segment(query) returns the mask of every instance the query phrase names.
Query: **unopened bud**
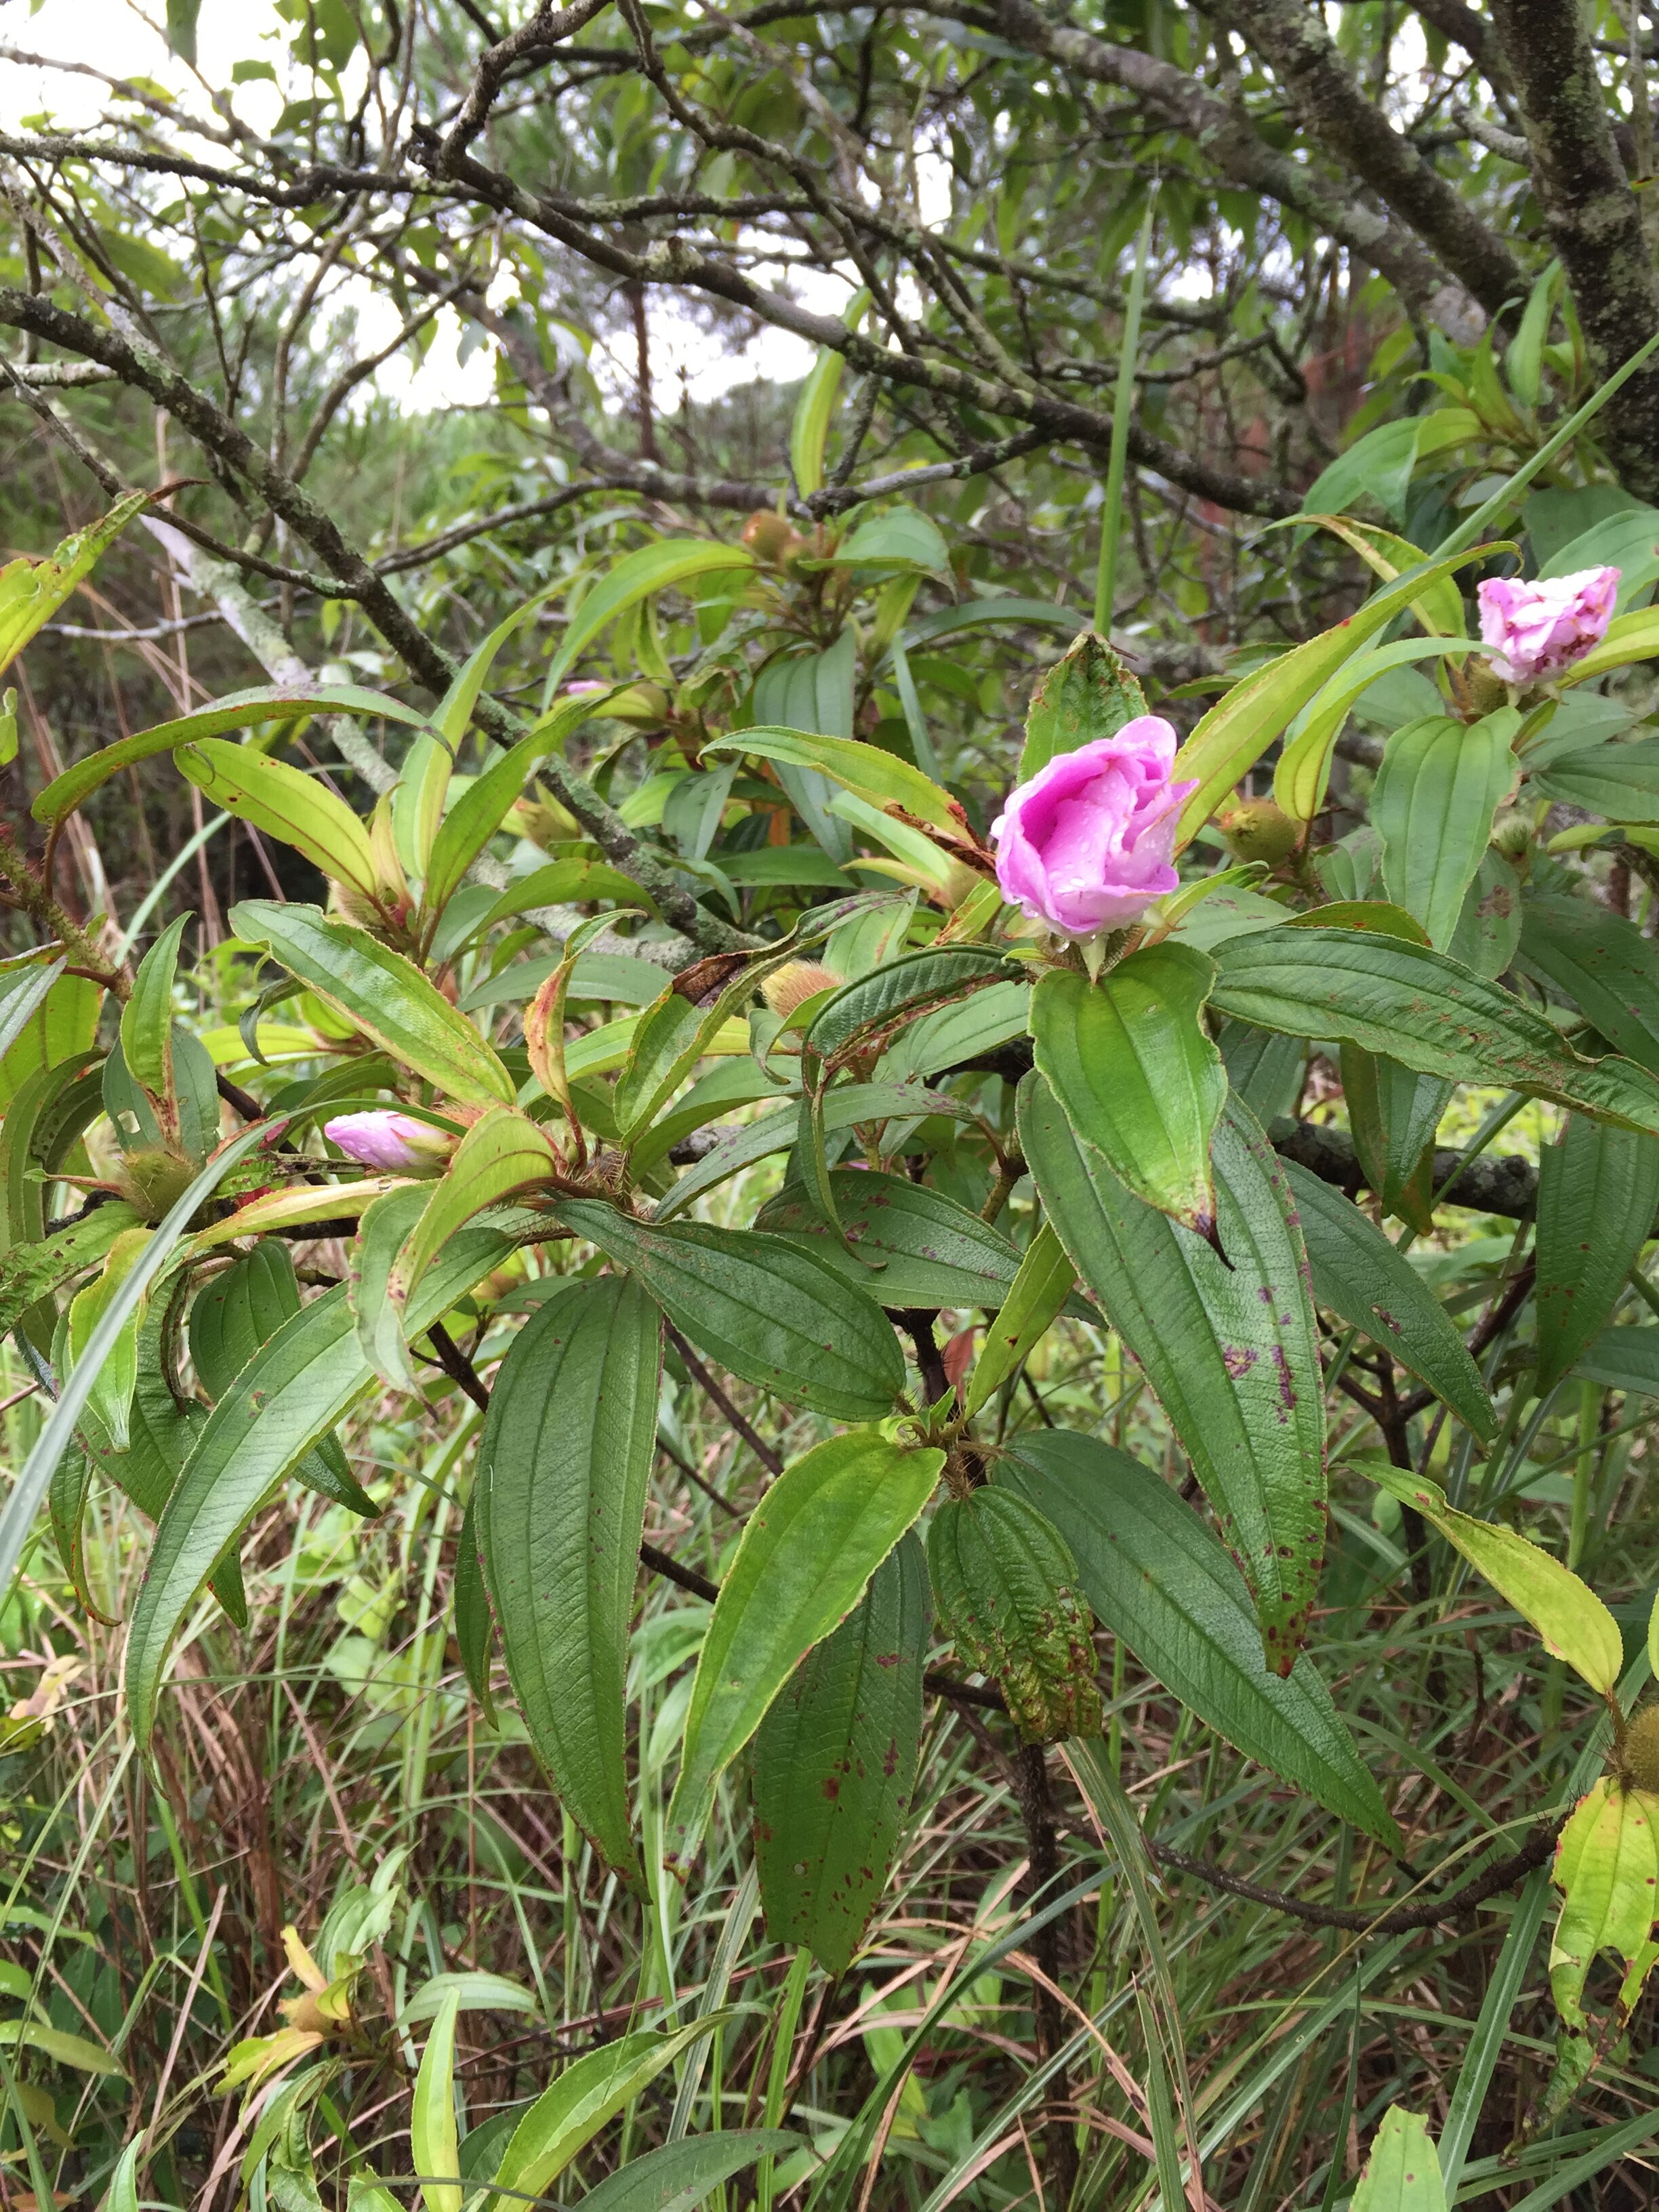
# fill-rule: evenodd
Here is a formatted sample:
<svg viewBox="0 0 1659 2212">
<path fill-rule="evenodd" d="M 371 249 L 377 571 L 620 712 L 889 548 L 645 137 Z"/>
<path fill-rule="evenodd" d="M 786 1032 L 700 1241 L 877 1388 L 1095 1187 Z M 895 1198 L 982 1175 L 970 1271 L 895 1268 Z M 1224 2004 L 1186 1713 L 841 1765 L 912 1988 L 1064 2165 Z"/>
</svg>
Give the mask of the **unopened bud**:
<svg viewBox="0 0 1659 2212">
<path fill-rule="evenodd" d="M 762 994 L 769 1009 L 787 1020 L 808 1001 L 824 992 L 839 987 L 844 979 L 820 963 L 811 960 L 792 961 L 766 978 L 761 985 Z"/>
<path fill-rule="evenodd" d="M 741 533 L 741 543 L 762 562 L 779 568 L 799 554 L 805 543 L 785 518 L 772 511 L 762 509 L 750 514 Z"/>
<path fill-rule="evenodd" d="M 196 1170 L 191 1161 L 165 1147 L 140 1147 L 125 1154 L 115 1171 L 115 1179 L 125 1197 L 148 1221 L 159 1221 L 172 1210 L 193 1180 Z"/>
<path fill-rule="evenodd" d="M 520 799 L 509 809 L 504 826 L 544 851 L 560 842 L 580 838 L 583 833 L 574 815 L 538 787 L 535 797 Z"/>
<path fill-rule="evenodd" d="M 441 1168 L 453 1150 L 456 1139 L 447 1131 L 395 1109 L 376 1109 L 337 1116 L 325 1124 L 325 1135 L 350 1158 L 363 1165 L 386 1172 L 432 1173 Z"/>
<path fill-rule="evenodd" d="M 1231 849 L 1243 860 L 1263 862 L 1278 866 L 1293 853 L 1302 836 L 1302 825 L 1269 799 L 1249 799 L 1216 818 L 1218 827 Z"/>
<path fill-rule="evenodd" d="M 1536 841 L 1534 825 L 1529 816 L 1522 812 L 1512 811 L 1499 817 L 1493 827 L 1491 842 L 1494 849 L 1513 866 L 1524 883 L 1528 878 Z"/>
</svg>

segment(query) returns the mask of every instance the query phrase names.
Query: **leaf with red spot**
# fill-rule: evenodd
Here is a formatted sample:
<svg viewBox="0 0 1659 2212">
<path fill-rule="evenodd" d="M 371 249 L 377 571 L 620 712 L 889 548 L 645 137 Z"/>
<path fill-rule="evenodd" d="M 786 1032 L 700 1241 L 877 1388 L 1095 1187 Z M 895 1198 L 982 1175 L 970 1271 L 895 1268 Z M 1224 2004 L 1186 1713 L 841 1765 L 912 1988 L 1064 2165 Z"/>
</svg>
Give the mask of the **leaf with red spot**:
<svg viewBox="0 0 1659 2212">
<path fill-rule="evenodd" d="M 850 1962 L 887 1881 L 917 1769 L 930 1611 L 927 1573 L 919 1539 L 912 1530 L 876 1571 L 860 1604 L 836 1631 L 808 1653 L 762 1723 L 755 1741 L 753 1775 L 757 1856 L 769 1932 L 776 1942 L 807 1946 L 827 1972 L 839 1975 Z"/>
</svg>

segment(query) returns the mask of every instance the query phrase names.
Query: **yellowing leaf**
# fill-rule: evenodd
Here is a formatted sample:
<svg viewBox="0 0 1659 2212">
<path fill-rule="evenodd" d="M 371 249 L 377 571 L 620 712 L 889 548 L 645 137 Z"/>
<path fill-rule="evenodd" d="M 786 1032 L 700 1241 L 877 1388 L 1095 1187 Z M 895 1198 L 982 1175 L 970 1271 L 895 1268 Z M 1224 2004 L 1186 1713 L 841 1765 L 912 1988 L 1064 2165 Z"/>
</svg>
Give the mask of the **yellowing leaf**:
<svg viewBox="0 0 1659 2212">
<path fill-rule="evenodd" d="M 150 495 L 138 492 L 122 499 L 106 514 L 83 530 L 62 540 L 50 556 L 38 560 L 26 556 L 0 567 L 0 672 L 3 671 L 76 588 L 106 549 L 149 503 Z"/>
<path fill-rule="evenodd" d="M 218 806 L 295 848 L 325 875 L 368 897 L 375 890 L 377 874 L 368 829 L 349 806 L 312 775 L 251 747 L 210 737 L 180 747 L 174 757 L 182 773 Z"/>
<path fill-rule="evenodd" d="M 1475 1518 L 1450 1507 L 1436 1484 L 1394 1467 L 1376 1455 L 1364 1454 L 1355 1461 L 1373 1480 L 1417 1510 L 1537 1630 L 1548 1652 L 1571 1665 L 1592 1688 L 1605 1695 L 1613 1689 L 1622 1665 L 1622 1642 L 1618 1625 L 1600 1598 L 1562 1563 L 1515 1530 Z"/>
<path fill-rule="evenodd" d="M 1589 1968 L 1600 1950 L 1613 1950 L 1630 1975 L 1639 1965 L 1645 1968 L 1659 1897 L 1659 1796 L 1626 1786 L 1610 1775 L 1599 1780 L 1583 1797 L 1564 1828 L 1557 1848 L 1554 1877 L 1565 1897 L 1552 1944 L 1549 1968 L 1552 1990 L 1559 2012 L 1569 2027 L 1583 2033 L 1588 2027 L 1582 2000 Z M 1625 1990 L 1620 1991 L 1620 2009 L 1629 2009 Z"/>
</svg>

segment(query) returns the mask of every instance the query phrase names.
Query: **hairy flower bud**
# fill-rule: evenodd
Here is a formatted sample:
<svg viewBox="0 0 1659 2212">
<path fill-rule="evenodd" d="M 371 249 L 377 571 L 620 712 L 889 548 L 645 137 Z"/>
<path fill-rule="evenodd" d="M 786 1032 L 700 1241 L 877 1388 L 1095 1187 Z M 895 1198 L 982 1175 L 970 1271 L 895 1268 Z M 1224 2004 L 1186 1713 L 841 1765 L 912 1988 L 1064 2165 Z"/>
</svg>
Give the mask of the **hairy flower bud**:
<svg viewBox="0 0 1659 2212">
<path fill-rule="evenodd" d="M 844 979 L 814 960 L 793 960 L 765 978 L 761 986 L 763 998 L 772 1012 L 787 1019 L 809 1000 L 824 991 L 838 987 Z"/>
<path fill-rule="evenodd" d="M 806 543 L 787 520 L 772 510 L 762 509 L 750 514 L 741 532 L 741 543 L 762 562 L 771 566 L 781 566 L 798 555 Z"/>
<path fill-rule="evenodd" d="M 325 1124 L 325 1135 L 350 1158 L 368 1167 L 387 1172 L 429 1173 L 440 1170 L 454 1148 L 455 1139 L 447 1132 L 396 1109 L 374 1109 L 337 1116 Z"/>
<path fill-rule="evenodd" d="M 1217 826 L 1240 860 L 1262 862 L 1277 866 L 1294 852 L 1302 833 L 1302 825 L 1268 799 L 1253 798 L 1217 817 Z"/>
</svg>

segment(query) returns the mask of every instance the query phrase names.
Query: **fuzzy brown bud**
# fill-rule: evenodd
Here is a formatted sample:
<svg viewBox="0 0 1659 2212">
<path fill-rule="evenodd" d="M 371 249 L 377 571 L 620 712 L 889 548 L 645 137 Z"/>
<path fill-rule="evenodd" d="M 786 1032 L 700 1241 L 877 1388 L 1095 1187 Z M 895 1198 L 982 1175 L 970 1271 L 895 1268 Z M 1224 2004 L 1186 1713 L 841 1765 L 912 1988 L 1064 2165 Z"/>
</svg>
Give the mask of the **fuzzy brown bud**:
<svg viewBox="0 0 1659 2212">
<path fill-rule="evenodd" d="M 741 532 L 741 543 L 762 562 L 770 566 L 781 567 L 800 552 L 805 542 L 785 518 L 770 510 L 761 509 L 750 514 Z"/>
<path fill-rule="evenodd" d="M 761 985 L 762 994 L 770 1011 L 787 1019 L 809 1000 L 823 992 L 838 987 L 843 979 L 821 963 L 808 960 L 792 961 L 765 979 Z"/>
</svg>

